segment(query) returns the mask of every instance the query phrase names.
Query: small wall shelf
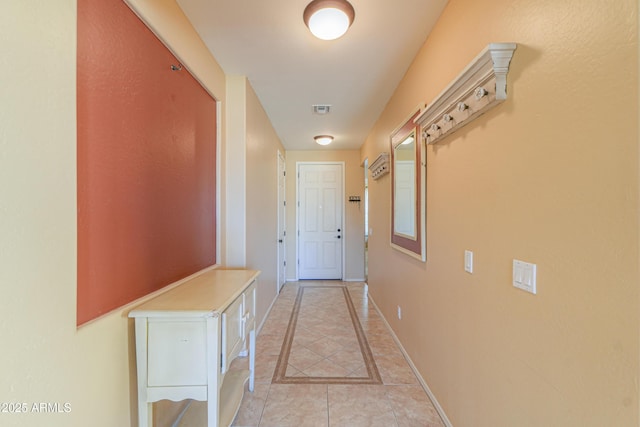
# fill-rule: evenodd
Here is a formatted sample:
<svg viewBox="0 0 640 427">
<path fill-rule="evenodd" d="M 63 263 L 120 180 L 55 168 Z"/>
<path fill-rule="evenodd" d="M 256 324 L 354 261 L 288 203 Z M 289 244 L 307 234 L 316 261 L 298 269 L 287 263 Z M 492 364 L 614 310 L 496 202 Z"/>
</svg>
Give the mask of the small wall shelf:
<svg viewBox="0 0 640 427">
<path fill-rule="evenodd" d="M 517 45 L 513 43 L 492 43 L 487 46 L 440 95 L 435 98 L 414 121 L 421 126 L 423 141 L 428 144 L 432 144 L 461 128 L 503 101 L 507 98 L 506 85 L 510 62 Z"/>
<path fill-rule="evenodd" d="M 373 179 L 376 180 L 380 178 L 390 172 L 389 157 L 389 153 L 383 151 L 369 167 Z"/>
</svg>

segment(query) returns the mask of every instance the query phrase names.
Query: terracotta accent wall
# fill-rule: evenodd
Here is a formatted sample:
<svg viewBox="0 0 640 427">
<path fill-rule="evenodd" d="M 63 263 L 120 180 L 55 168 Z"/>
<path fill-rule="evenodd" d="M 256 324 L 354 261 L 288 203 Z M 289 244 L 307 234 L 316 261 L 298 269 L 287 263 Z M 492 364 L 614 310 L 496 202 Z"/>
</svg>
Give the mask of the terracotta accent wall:
<svg viewBox="0 0 640 427">
<path fill-rule="evenodd" d="M 78 285 L 77 324 L 83 323 L 215 263 L 216 257 L 216 102 L 186 70 L 172 71 L 169 67 L 180 63 L 123 2 L 79 0 L 78 5 L 78 70 L 77 75 L 78 161 Z"/>
</svg>

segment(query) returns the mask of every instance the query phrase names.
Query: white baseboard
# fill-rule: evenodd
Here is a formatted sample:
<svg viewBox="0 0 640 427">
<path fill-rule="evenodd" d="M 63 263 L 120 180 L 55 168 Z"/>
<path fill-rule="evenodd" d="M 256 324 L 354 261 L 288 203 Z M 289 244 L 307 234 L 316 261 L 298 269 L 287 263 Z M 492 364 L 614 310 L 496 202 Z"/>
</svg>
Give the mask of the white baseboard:
<svg viewBox="0 0 640 427">
<path fill-rule="evenodd" d="M 264 316 L 256 330 L 256 337 L 258 336 L 260 332 L 263 327 L 265 322 L 269 315 L 277 299 L 280 294 L 280 292 L 278 292 L 278 293 L 272 301 Z"/>
<path fill-rule="evenodd" d="M 352 278 L 350 279 L 344 279 L 341 281 L 348 282 L 365 282 L 367 281 L 363 278 L 355 278 L 357 279 Z M 286 282 L 296 282 L 301 281 L 298 279 L 286 279 Z M 320 280 L 324 280 L 322 279 L 317 279 Z"/>
<path fill-rule="evenodd" d="M 453 427 L 450 421 L 446 415 L 443 409 L 421 375 L 400 341 L 373 299 L 367 292 L 368 297 L 373 306 L 379 314 L 394 340 L 400 349 L 419 382 L 429 397 L 446 427 Z"/>
</svg>

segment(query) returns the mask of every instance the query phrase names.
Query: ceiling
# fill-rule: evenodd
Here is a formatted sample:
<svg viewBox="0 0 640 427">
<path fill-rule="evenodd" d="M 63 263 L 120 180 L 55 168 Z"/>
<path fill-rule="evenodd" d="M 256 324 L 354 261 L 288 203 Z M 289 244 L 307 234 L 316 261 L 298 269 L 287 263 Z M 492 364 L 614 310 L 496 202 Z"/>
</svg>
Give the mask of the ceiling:
<svg viewBox="0 0 640 427">
<path fill-rule="evenodd" d="M 361 146 L 446 4 L 446 0 L 350 0 L 356 12 L 354 23 L 346 34 L 337 40 L 325 41 L 317 39 L 309 32 L 302 19 L 303 11 L 310 0 L 177 0 L 179 4 L 226 74 L 246 76 L 254 89 L 286 150 L 357 149 Z M 313 136 L 327 133 L 336 137 L 332 144 L 325 147 L 315 144 Z M 330 114 L 325 115 L 314 114 L 312 105 L 331 104 Z"/>
</svg>

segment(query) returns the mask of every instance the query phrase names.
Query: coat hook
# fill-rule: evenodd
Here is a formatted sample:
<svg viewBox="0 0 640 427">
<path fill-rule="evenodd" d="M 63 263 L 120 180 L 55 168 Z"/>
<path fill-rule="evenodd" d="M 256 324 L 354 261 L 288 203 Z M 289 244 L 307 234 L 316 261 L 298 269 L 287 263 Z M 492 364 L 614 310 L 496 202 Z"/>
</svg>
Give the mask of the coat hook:
<svg viewBox="0 0 640 427">
<path fill-rule="evenodd" d="M 488 95 L 488 91 L 484 88 L 480 86 L 475 91 L 475 97 L 478 101 L 479 100 L 485 96 L 486 96 Z"/>
<path fill-rule="evenodd" d="M 181 71 L 183 67 L 182 68 L 182 64 L 178 63 L 178 66 L 172 64 L 170 67 L 172 71 Z"/>
</svg>

